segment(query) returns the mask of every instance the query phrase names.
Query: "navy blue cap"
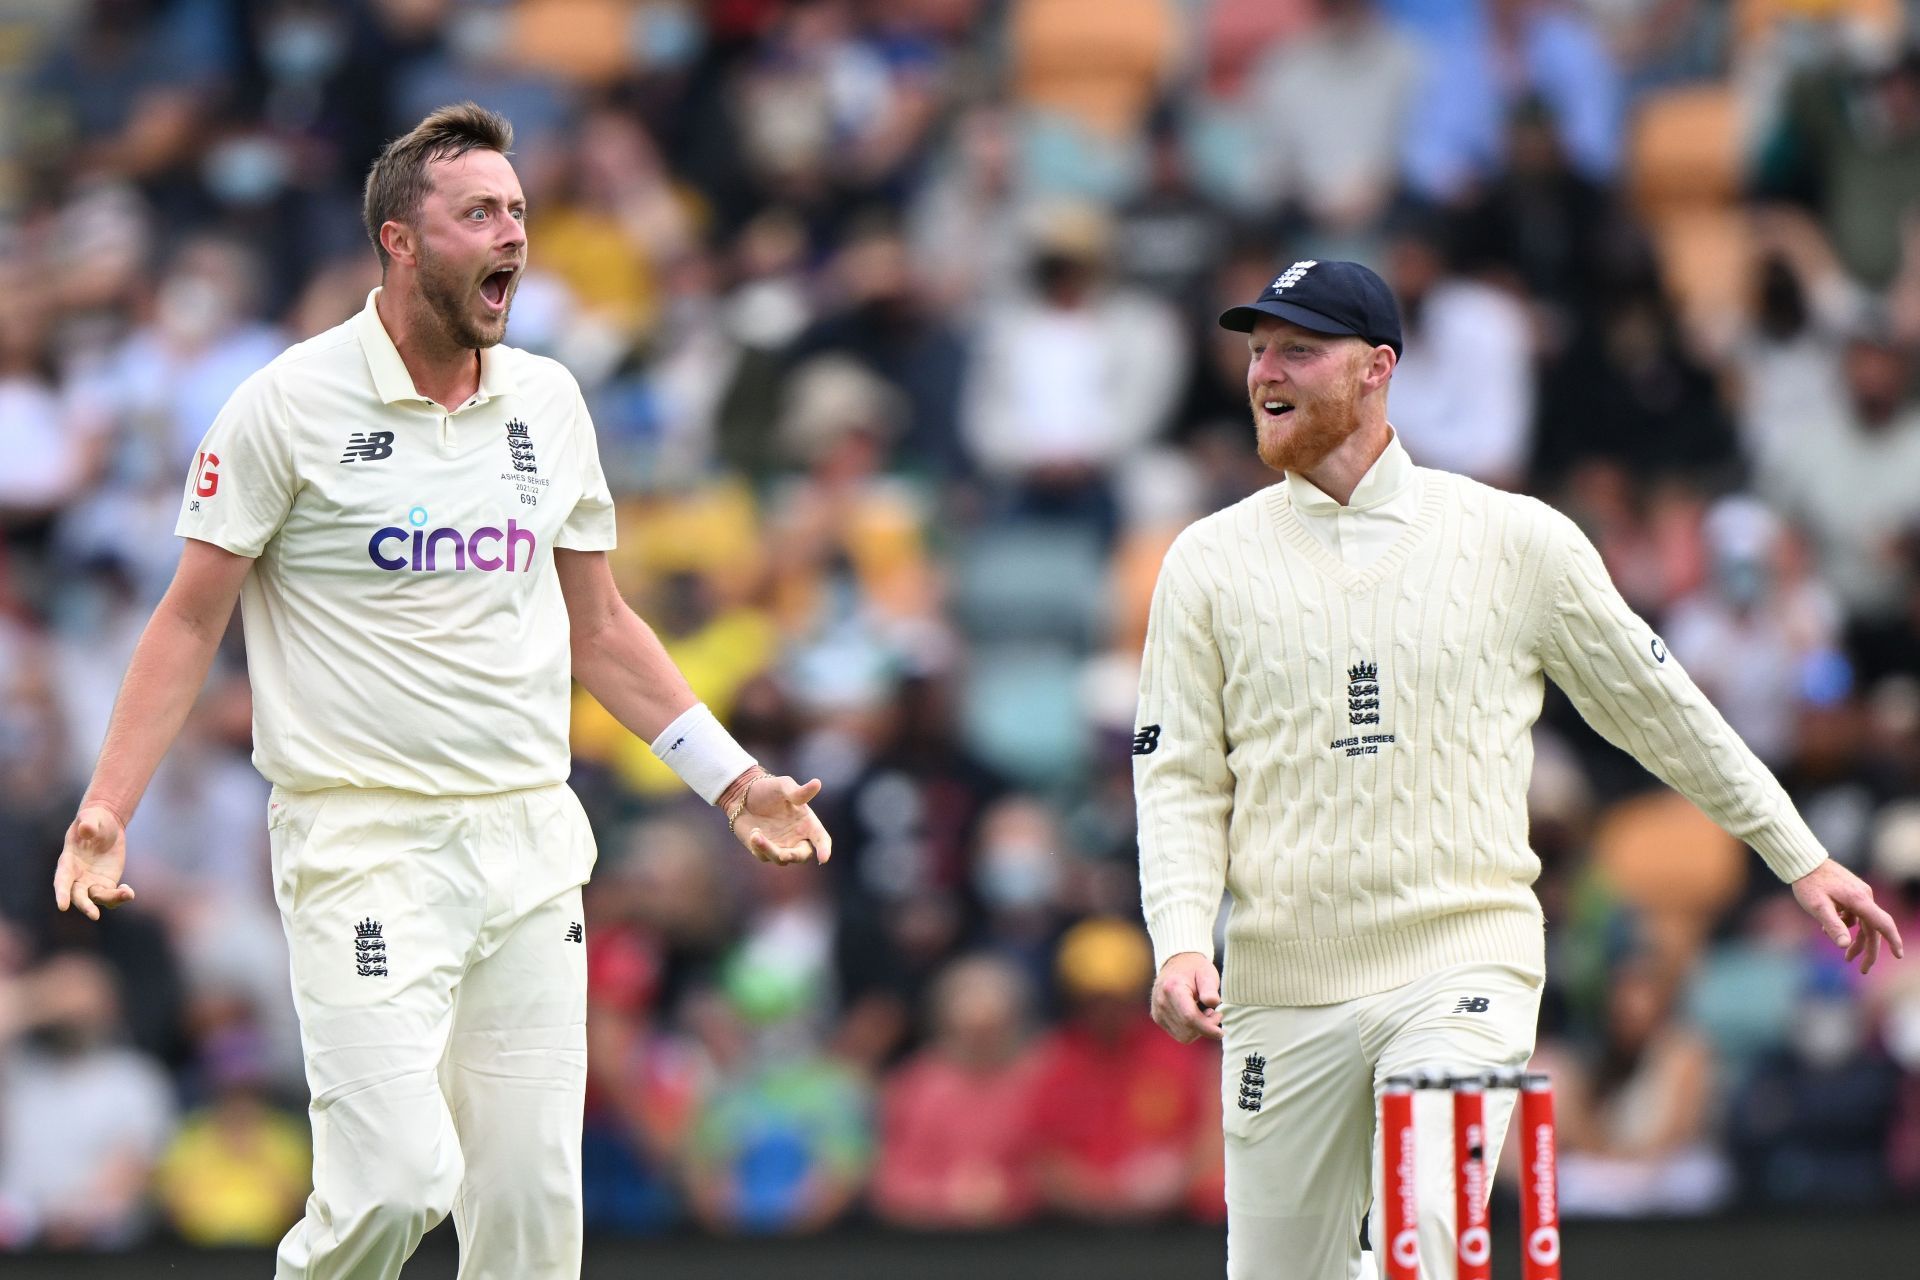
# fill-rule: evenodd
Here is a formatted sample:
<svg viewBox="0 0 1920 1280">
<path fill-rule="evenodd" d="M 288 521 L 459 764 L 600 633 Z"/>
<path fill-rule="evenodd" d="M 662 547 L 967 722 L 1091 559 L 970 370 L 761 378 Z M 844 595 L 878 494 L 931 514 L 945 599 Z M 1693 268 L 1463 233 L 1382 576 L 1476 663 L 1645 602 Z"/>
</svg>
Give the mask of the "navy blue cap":
<svg viewBox="0 0 1920 1280">
<path fill-rule="evenodd" d="M 1255 302 L 1229 309 L 1219 317 L 1221 327 L 1238 332 L 1251 332 L 1261 315 L 1277 318 L 1317 333 L 1358 336 L 1373 345 L 1385 345 L 1402 355 L 1402 335 L 1398 306 L 1390 289 L 1378 274 L 1358 262 L 1300 260 L 1275 277 Z"/>
</svg>

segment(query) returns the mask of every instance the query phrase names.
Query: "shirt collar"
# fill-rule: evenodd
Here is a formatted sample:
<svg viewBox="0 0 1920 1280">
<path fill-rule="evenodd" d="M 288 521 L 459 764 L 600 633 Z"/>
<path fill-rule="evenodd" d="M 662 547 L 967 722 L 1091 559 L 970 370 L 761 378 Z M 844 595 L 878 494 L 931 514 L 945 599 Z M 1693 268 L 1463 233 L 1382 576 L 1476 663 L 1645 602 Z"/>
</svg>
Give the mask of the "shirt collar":
<svg viewBox="0 0 1920 1280">
<path fill-rule="evenodd" d="M 1415 466 L 1395 433 L 1391 434 L 1387 446 L 1358 483 L 1348 503 L 1342 505 L 1298 473 L 1289 470 L 1283 479 L 1295 508 L 1321 514 L 1368 509 L 1387 503 L 1403 492 L 1412 480 Z"/>
<path fill-rule="evenodd" d="M 376 392 L 384 403 L 391 405 L 408 402 L 434 404 L 431 398 L 419 392 L 378 312 L 376 303 L 383 288 L 376 286 L 369 294 L 365 306 L 356 318 L 357 335 L 366 357 Z M 477 394 L 470 404 L 478 405 L 498 396 L 514 393 L 518 388 L 493 349 L 481 349 L 480 354 L 480 375 Z"/>
</svg>

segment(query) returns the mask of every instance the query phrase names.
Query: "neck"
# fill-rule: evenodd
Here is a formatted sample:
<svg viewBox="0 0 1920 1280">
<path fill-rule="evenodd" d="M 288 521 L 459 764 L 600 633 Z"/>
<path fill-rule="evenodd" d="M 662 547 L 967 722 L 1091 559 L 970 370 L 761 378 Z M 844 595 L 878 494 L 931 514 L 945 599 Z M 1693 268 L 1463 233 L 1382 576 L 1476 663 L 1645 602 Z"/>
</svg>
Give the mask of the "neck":
<svg viewBox="0 0 1920 1280">
<path fill-rule="evenodd" d="M 480 352 L 456 343 L 417 292 L 389 285 L 382 289 L 376 301 L 376 312 L 398 352 L 418 392 L 451 411 L 477 394 L 480 377 Z"/>
<path fill-rule="evenodd" d="M 1348 504 L 1357 485 L 1384 452 L 1393 437 L 1384 415 L 1372 419 L 1357 429 L 1316 465 L 1302 472 L 1302 477 L 1343 506 Z"/>
</svg>

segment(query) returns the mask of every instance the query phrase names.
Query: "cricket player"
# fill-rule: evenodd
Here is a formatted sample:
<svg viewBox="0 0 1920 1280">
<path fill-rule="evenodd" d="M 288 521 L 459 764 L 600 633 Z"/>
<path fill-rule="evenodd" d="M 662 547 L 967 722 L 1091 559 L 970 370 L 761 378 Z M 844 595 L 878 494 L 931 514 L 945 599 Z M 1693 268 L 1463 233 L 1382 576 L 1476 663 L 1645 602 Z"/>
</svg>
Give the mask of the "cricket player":
<svg viewBox="0 0 1920 1280">
<path fill-rule="evenodd" d="M 57 863 L 55 900 L 92 918 L 135 897 L 124 881 L 124 827 L 195 698 L 238 596 L 241 602 L 253 695 L 254 764 L 273 785 L 268 815 L 274 891 L 287 936 L 311 1097 L 314 1193 L 278 1251 L 277 1280 L 391 1280 L 428 1229 L 452 1211 L 461 1242 L 461 1280 L 568 1280 L 579 1275 L 586 984 L 581 892 L 597 853 L 569 777 L 569 680 L 575 678 L 711 804 L 758 859 L 784 864 L 829 859 L 831 843 L 808 805 L 820 786 L 766 774 L 698 701 L 653 634 L 620 597 L 606 562 L 616 524 L 591 422 L 575 380 L 556 362 L 500 345 L 529 247 L 507 120 L 467 103 L 437 111 L 385 148 L 365 183 L 365 222 L 383 267 L 383 283 L 353 319 L 287 351 L 235 391 L 194 458 L 176 531 L 187 539 L 176 576 L 134 652 L 95 772 Z"/>
<path fill-rule="evenodd" d="M 1549 675 L 1597 729 L 1751 846 L 1862 971 L 1902 940 L 1866 885 L 1828 857 L 1779 786 L 1614 589 L 1595 549 L 1570 520 L 1543 503 L 1413 464 L 1387 421 L 1388 389 L 1402 346 L 1397 305 L 1381 278 L 1357 263 L 1298 261 L 1219 323 L 1249 335 L 1248 387 L 1259 455 L 1283 480 L 1185 530 L 1167 554 L 1152 601 L 1134 746 L 1143 905 L 1156 952 L 1152 1015 L 1174 1038 L 1222 1040 L 1230 1278 L 1346 1280 L 1361 1274 L 1360 1225 L 1376 1174 L 1376 1092 L 1387 1077 L 1420 1070 L 1517 1068 L 1531 1057 L 1544 972 L 1544 918 L 1531 886 L 1541 868 L 1527 841 L 1530 734 Z M 1416 1101 L 1421 1275 L 1453 1278 L 1451 1134 L 1444 1092 Z M 1213 928 L 1223 890 L 1231 894 L 1223 988 L 1213 960 Z M 1503 1138 L 1514 1095 L 1494 1092 L 1486 1100 L 1493 1150 Z"/>
</svg>

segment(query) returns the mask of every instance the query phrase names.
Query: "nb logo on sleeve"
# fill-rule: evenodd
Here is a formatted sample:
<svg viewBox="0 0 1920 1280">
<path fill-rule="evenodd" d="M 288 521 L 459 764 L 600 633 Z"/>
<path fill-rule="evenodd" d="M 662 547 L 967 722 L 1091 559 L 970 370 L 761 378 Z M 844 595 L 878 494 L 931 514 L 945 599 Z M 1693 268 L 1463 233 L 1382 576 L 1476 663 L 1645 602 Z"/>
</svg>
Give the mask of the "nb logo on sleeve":
<svg viewBox="0 0 1920 1280">
<path fill-rule="evenodd" d="M 344 464 L 359 461 L 378 461 L 391 457 L 393 453 L 394 432 L 376 431 L 365 433 L 356 432 L 351 435 L 340 462 Z"/>
<path fill-rule="evenodd" d="M 1486 997 L 1475 996 L 1473 997 L 1461 997 L 1452 1012 L 1457 1013 L 1482 1013 L 1487 1012 L 1490 1006 L 1490 1000 Z"/>
<path fill-rule="evenodd" d="M 1161 726 L 1156 724 L 1143 727 L 1134 736 L 1132 744 L 1132 754 L 1136 756 L 1151 755 L 1157 748 L 1161 733 Z"/>
</svg>

